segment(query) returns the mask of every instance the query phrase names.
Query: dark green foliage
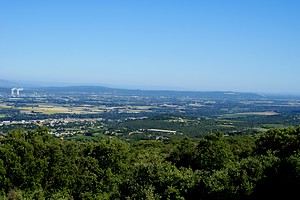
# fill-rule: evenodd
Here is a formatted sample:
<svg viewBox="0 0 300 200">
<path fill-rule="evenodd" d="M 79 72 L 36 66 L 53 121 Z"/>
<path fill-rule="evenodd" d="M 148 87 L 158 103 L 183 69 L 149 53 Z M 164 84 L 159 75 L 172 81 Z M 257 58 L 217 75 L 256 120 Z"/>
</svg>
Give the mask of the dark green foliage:
<svg viewBox="0 0 300 200">
<path fill-rule="evenodd" d="M 261 199 L 293 199 L 294 196 L 299 197 L 300 179 L 300 128 L 277 129 L 271 130 L 257 137 L 245 136 L 225 136 L 221 133 L 210 134 L 201 139 L 193 140 L 188 138 L 163 141 L 140 141 L 132 143 L 126 143 L 114 138 L 108 138 L 98 141 L 75 142 L 58 139 L 50 136 L 46 128 L 41 127 L 35 130 L 27 131 L 21 129 L 12 131 L 0 138 L 0 199 L 155 199 L 168 199 L 235 200 L 244 199 L 248 200 Z"/>
<path fill-rule="evenodd" d="M 234 158 L 233 154 L 230 148 L 229 144 L 224 141 L 223 138 L 224 137 L 222 133 L 219 133 L 215 134 L 207 135 L 204 139 L 200 141 L 196 148 L 196 156 L 194 165 L 194 169 L 201 169 L 209 171 L 210 170 L 219 170 L 225 167 L 227 163 L 231 162 Z"/>
<path fill-rule="evenodd" d="M 182 140 L 181 140 L 174 151 L 168 156 L 167 160 L 171 161 L 172 162 L 178 167 L 184 167 L 189 168 L 194 166 L 195 161 L 196 157 L 195 152 L 196 144 L 190 139 L 186 138 Z"/>
<path fill-rule="evenodd" d="M 230 148 L 230 145 L 225 141 L 223 137 L 224 137 L 222 133 L 213 134 L 207 135 L 204 139 L 200 139 L 197 144 L 190 139 L 185 139 L 181 141 L 167 159 L 174 163 L 178 167 L 190 167 L 195 170 L 197 169 L 210 170 L 214 170 L 223 168 L 227 162 L 234 159 L 234 156 Z"/>
<path fill-rule="evenodd" d="M 296 128 L 292 127 L 288 128 L 282 129 L 272 129 L 263 134 L 262 135 L 256 142 L 258 147 L 257 149 L 258 153 L 264 153 L 268 151 L 274 151 L 278 156 L 283 157 L 289 156 L 293 154 L 298 150 L 299 150 L 300 142 L 300 127 Z"/>
<path fill-rule="evenodd" d="M 68 142 L 51 137 L 46 128 L 39 128 L 35 131 L 16 130 L 9 133 L 4 137 L 0 139 L 0 184 L 1 190 L 8 194 L 13 195 L 17 194 L 18 190 L 27 191 L 28 195 L 31 195 L 32 191 L 36 191 L 49 198 L 55 194 L 59 196 L 72 196 L 76 199 L 87 198 L 95 199 L 97 195 L 108 196 L 112 193 L 116 192 L 121 179 L 120 176 L 125 172 L 128 165 L 128 145 L 120 141 L 114 139 L 103 141 L 97 143 L 89 142 L 91 143 Z M 12 188 L 19 188 L 17 190 Z"/>
</svg>

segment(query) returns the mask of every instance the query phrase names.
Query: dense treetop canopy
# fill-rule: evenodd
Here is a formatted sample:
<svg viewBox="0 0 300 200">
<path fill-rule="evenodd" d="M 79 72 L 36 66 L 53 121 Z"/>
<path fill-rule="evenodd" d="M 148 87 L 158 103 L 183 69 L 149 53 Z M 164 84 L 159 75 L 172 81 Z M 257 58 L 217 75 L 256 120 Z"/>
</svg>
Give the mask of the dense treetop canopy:
<svg viewBox="0 0 300 200">
<path fill-rule="evenodd" d="M 163 141 L 141 141 L 129 143 L 112 138 L 108 138 L 97 141 L 80 142 L 76 141 L 66 141 L 49 136 L 47 128 L 41 127 L 35 130 L 13 130 L 0 138 L 0 183 L 1 199 L 204 199 L 276 199 L 281 198 L 288 199 L 299 193 L 300 179 L 300 128 L 272 129 L 260 135 L 248 136 L 225 136 L 221 133 L 210 134 L 200 139 L 174 139 Z"/>
</svg>

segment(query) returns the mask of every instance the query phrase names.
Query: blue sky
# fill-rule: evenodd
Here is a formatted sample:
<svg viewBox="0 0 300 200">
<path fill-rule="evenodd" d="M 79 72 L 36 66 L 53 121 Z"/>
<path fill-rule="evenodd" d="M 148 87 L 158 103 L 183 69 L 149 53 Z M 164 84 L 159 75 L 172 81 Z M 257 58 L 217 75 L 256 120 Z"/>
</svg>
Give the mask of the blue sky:
<svg viewBox="0 0 300 200">
<path fill-rule="evenodd" d="M 275 0 L 205 0 L 108 0 L 45 0 L 41 1 L 27 0 L 0 0 L 0 79 L 16 80 L 40 82 L 52 82 L 86 84 L 94 84 L 127 88 L 152 89 L 171 89 L 209 91 L 222 91 L 226 90 L 235 91 L 276 93 L 300 93 L 300 24 L 300 1 L 284 0 L 279 1 Z"/>
</svg>

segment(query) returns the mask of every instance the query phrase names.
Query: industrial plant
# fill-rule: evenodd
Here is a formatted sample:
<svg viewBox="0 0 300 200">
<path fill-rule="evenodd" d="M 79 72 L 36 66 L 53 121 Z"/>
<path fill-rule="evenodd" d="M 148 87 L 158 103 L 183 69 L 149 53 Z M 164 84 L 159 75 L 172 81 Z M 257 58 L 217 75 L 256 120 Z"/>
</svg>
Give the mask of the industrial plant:
<svg viewBox="0 0 300 200">
<path fill-rule="evenodd" d="M 20 91 L 23 91 L 25 89 L 21 88 L 12 88 L 11 91 L 11 97 L 20 97 Z"/>
</svg>

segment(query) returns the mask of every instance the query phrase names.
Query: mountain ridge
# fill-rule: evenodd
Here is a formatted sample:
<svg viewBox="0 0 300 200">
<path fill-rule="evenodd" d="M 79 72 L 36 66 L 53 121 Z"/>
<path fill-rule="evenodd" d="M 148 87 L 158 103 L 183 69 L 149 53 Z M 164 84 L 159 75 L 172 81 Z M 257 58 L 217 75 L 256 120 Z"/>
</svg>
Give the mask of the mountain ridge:
<svg viewBox="0 0 300 200">
<path fill-rule="evenodd" d="M 261 98 L 266 95 L 264 95 L 253 92 L 245 92 L 223 91 L 200 91 L 178 90 L 169 90 L 163 89 L 159 90 L 149 89 L 130 89 L 116 88 L 104 86 L 94 85 L 79 85 L 81 84 L 73 85 L 72 84 L 66 85 L 58 85 L 60 84 L 51 86 L 46 83 L 40 83 L 42 84 L 37 83 L 17 81 L 12 81 L 8 80 L 0 79 L 0 86 L 1 90 L 8 92 L 12 88 L 17 87 L 21 87 L 28 91 L 46 92 L 65 93 L 70 93 L 70 92 L 74 93 L 78 92 L 83 93 L 108 93 L 124 95 L 130 95 L 153 96 L 166 96 L 173 97 L 177 96 L 194 97 L 202 98 L 206 97 L 215 98 L 236 98 L 240 97 L 251 98 Z"/>
</svg>

